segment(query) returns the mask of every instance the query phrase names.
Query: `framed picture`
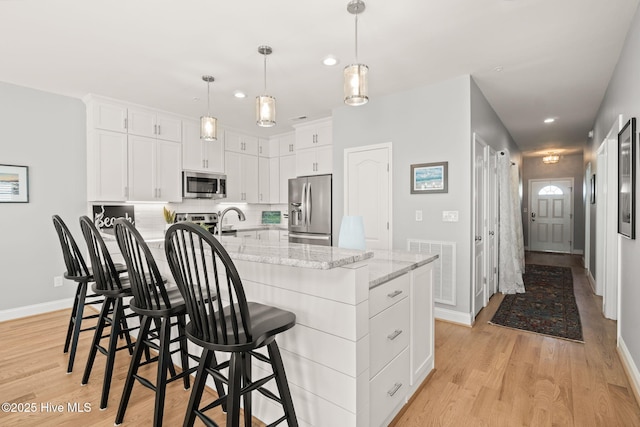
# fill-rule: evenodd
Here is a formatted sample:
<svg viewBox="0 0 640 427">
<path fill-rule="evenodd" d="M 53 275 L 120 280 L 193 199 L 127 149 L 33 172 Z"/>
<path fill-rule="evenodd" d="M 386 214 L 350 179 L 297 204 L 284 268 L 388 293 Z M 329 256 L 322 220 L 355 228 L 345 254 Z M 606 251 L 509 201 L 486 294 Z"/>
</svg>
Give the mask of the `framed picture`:
<svg viewBox="0 0 640 427">
<path fill-rule="evenodd" d="M 635 239 L 635 157 L 636 135 L 636 122 L 635 118 L 631 118 L 625 125 L 618 135 L 618 233 L 630 239 Z"/>
<path fill-rule="evenodd" d="M 7 203 L 28 203 L 28 166 L 4 165 L 0 165 L 0 202 Z"/>
<path fill-rule="evenodd" d="M 448 162 L 439 162 L 437 163 L 431 163 L 415 164 L 411 165 L 411 194 L 442 193 L 448 193 Z"/>
<path fill-rule="evenodd" d="M 596 176 L 594 173 L 591 178 L 590 187 L 590 203 L 595 205 L 596 201 Z"/>
</svg>

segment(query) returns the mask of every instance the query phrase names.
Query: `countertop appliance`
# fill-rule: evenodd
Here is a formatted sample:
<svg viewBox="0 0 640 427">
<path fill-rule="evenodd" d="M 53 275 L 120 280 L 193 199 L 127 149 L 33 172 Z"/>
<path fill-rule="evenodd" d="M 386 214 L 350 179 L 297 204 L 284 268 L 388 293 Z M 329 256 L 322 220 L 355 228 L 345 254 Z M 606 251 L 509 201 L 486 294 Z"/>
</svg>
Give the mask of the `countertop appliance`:
<svg viewBox="0 0 640 427">
<path fill-rule="evenodd" d="M 180 222 L 188 221 L 199 225 L 211 232 L 212 234 L 217 235 L 218 219 L 218 213 L 177 213 L 175 221 Z M 233 236 L 237 235 L 237 230 L 228 230 L 222 229 L 222 235 Z"/>
<path fill-rule="evenodd" d="M 226 197 L 226 175 L 222 174 L 202 173 L 199 172 L 183 171 L 183 184 L 182 186 L 183 198 L 202 199 L 220 199 Z"/>
<path fill-rule="evenodd" d="M 332 246 L 332 174 L 293 178 L 288 180 L 289 224 L 289 242 L 304 243 L 328 246 Z"/>
</svg>

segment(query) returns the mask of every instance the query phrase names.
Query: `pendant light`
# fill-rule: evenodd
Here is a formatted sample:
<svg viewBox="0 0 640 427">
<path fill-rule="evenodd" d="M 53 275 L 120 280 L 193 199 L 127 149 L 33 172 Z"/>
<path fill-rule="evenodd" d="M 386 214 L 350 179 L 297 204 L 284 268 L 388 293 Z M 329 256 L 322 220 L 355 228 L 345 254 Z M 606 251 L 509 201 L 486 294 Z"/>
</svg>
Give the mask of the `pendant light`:
<svg viewBox="0 0 640 427">
<path fill-rule="evenodd" d="M 200 138 L 206 141 L 212 141 L 217 140 L 217 119 L 211 116 L 209 108 L 210 106 L 210 93 L 209 89 L 210 83 L 214 81 L 214 77 L 207 75 L 203 75 L 201 79 L 207 82 L 207 115 L 200 118 Z"/>
<path fill-rule="evenodd" d="M 256 97 L 256 117 L 257 125 L 261 127 L 273 127 L 276 123 L 276 111 L 275 98 L 266 94 L 267 90 L 266 67 L 267 56 L 272 53 L 272 48 L 269 46 L 263 45 L 258 47 L 258 52 L 264 56 L 264 94 Z"/>
<path fill-rule="evenodd" d="M 559 155 L 555 154 L 552 152 L 551 151 L 548 155 L 543 157 L 543 163 L 548 164 L 553 164 L 558 163 L 560 158 Z"/>
<path fill-rule="evenodd" d="M 344 68 L 344 103 L 351 106 L 365 105 L 368 101 L 368 65 L 358 63 L 358 14 L 364 12 L 365 8 L 365 3 L 361 0 L 351 0 L 347 7 L 348 12 L 355 15 L 355 59 L 356 63 L 349 65 Z"/>
</svg>

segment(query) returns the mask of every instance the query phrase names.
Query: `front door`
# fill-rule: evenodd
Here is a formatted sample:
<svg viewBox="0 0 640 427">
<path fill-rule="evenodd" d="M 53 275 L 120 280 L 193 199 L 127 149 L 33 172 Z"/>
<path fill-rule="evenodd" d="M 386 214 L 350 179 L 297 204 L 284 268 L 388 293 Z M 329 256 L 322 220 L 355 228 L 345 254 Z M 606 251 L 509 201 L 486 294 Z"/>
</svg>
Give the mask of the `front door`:
<svg viewBox="0 0 640 427">
<path fill-rule="evenodd" d="M 572 245 L 572 222 L 573 178 L 562 178 L 550 180 L 529 180 L 530 193 L 529 226 L 529 249 L 535 251 L 542 251 L 566 253 L 571 253 Z"/>
</svg>

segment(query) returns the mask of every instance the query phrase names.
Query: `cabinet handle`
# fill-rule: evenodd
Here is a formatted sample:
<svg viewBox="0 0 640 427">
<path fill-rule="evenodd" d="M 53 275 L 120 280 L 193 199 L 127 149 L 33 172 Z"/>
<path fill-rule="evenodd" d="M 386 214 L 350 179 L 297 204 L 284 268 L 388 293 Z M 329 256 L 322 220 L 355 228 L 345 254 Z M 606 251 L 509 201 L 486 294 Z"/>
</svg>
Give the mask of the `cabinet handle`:
<svg viewBox="0 0 640 427">
<path fill-rule="evenodd" d="M 124 129 L 127 129 L 128 127 L 128 119 L 126 118 L 124 118 L 123 123 Z"/>
<path fill-rule="evenodd" d="M 260 146 L 259 149 L 259 153 L 262 154 L 262 146 Z"/>
<path fill-rule="evenodd" d="M 387 336 L 388 339 L 392 341 L 398 337 L 403 331 L 398 329 L 397 328 L 394 332 Z"/>
<path fill-rule="evenodd" d="M 161 135 L 161 125 L 157 125 L 157 135 Z"/>
<path fill-rule="evenodd" d="M 393 292 L 386 295 L 390 298 L 394 298 L 399 295 L 403 293 L 403 291 L 401 290 L 396 290 Z"/>
<path fill-rule="evenodd" d="M 293 152 L 293 144 L 290 144 L 289 147 L 289 151 L 292 152 Z"/>
<path fill-rule="evenodd" d="M 124 197 L 127 198 L 128 198 L 129 193 L 128 188 L 126 185 L 124 188 Z"/>
<path fill-rule="evenodd" d="M 159 198 L 163 197 L 161 195 L 161 188 L 158 188 L 158 198 Z"/>
<path fill-rule="evenodd" d="M 394 387 L 387 392 L 387 394 L 391 397 L 395 395 L 398 390 L 402 387 L 402 383 L 395 383 Z"/>
<path fill-rule="evenodd" d="M 206 160 L 206 167 L 208 168 L 209 167 L 208 160 Z"/>
</svg>

